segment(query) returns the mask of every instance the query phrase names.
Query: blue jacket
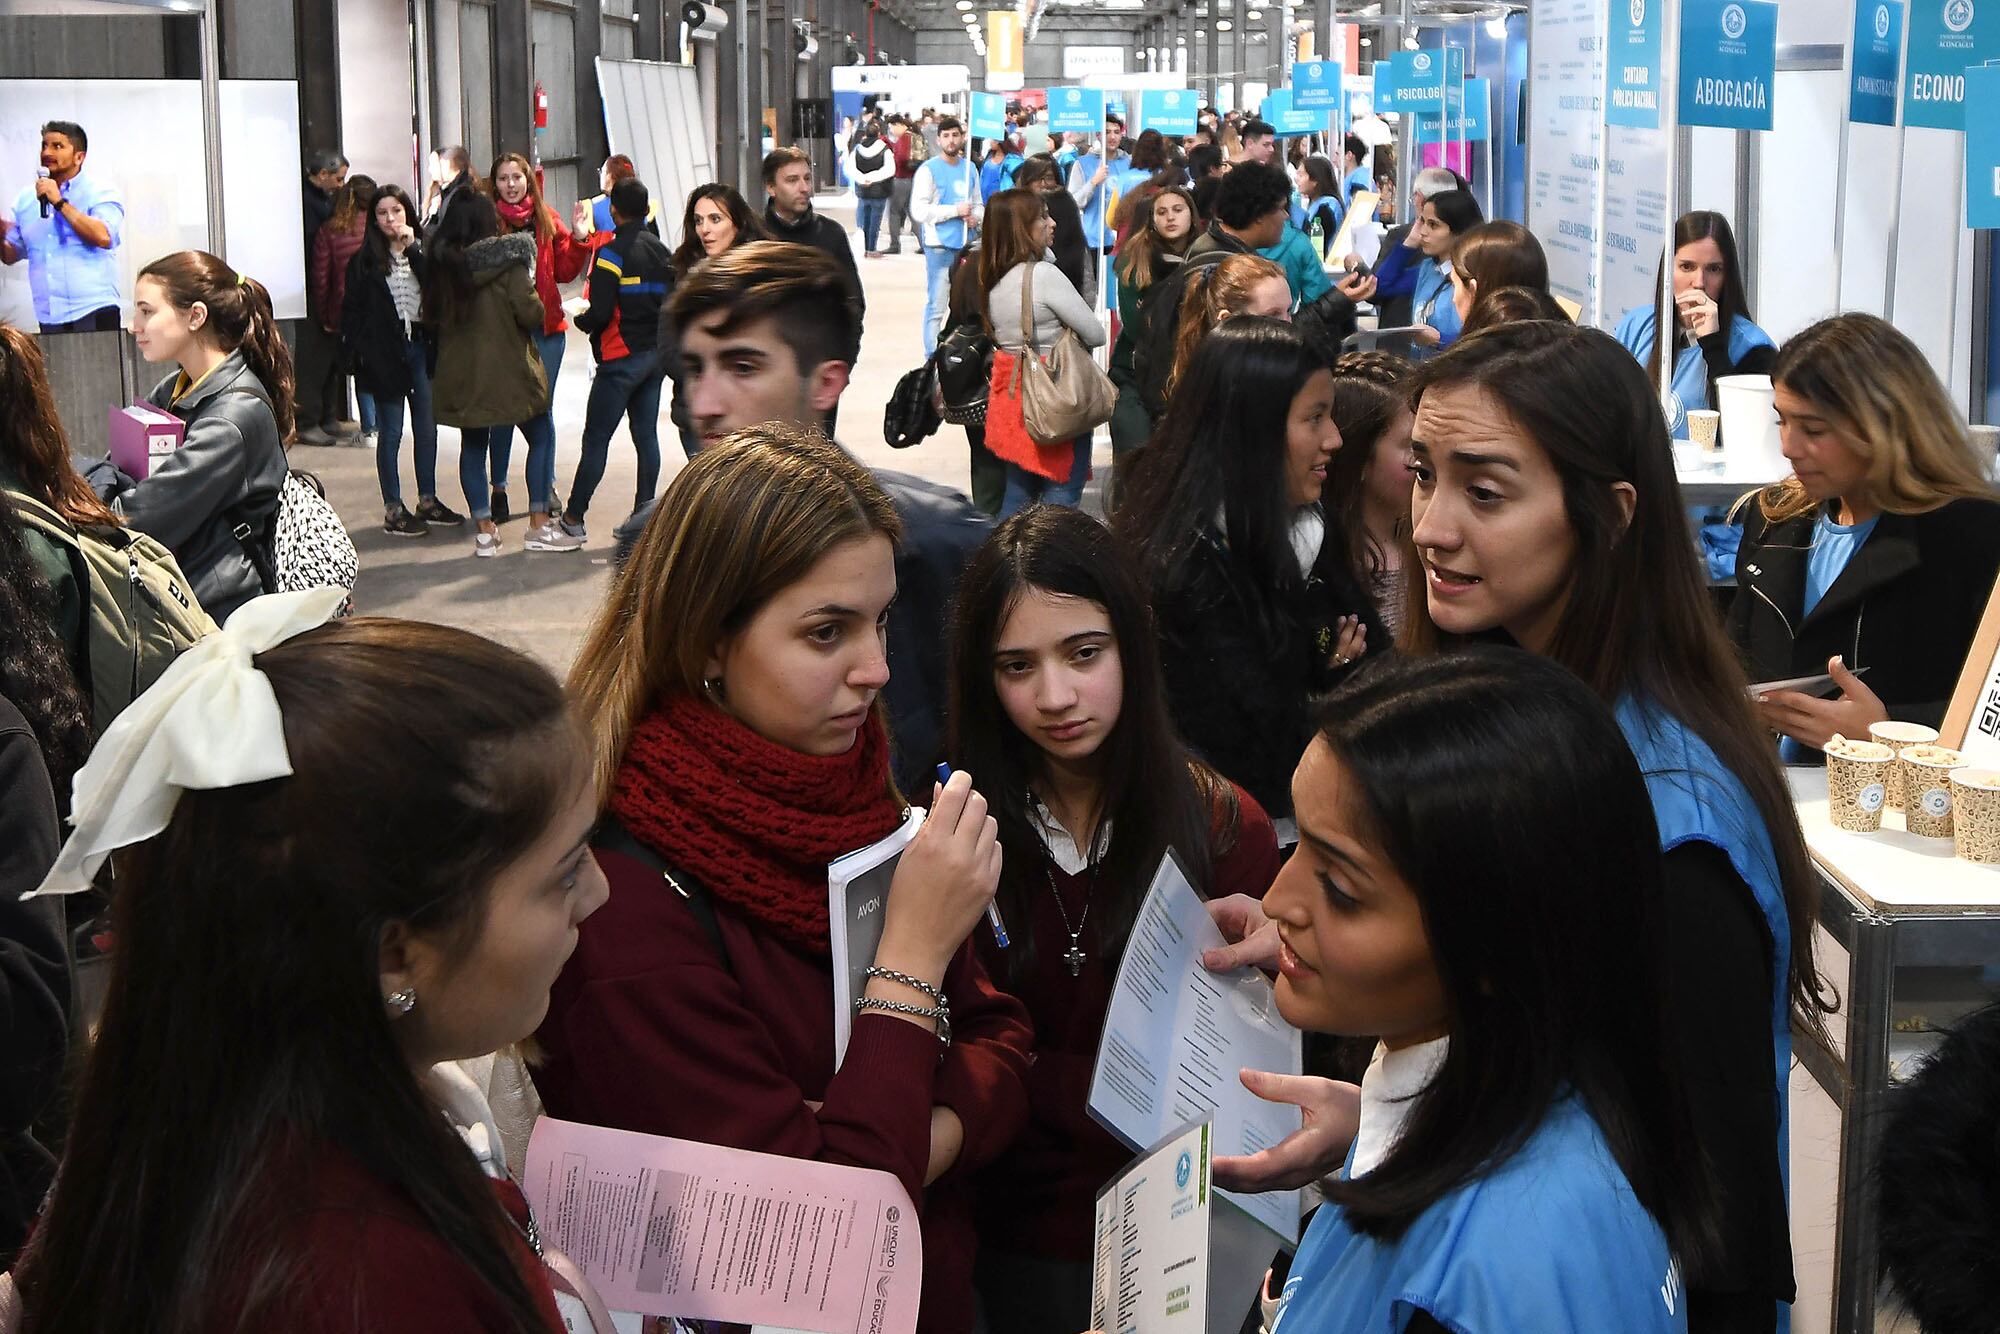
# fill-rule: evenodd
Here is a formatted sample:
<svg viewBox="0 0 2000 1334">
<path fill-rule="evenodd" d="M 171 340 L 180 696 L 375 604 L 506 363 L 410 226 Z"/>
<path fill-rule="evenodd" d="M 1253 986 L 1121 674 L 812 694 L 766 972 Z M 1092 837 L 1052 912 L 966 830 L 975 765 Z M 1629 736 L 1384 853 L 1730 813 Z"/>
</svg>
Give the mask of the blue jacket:
<svg viewBox="0 0 2000 1334">
<path fill-rule="evenodd" d="M 1764 818 L 1741 779 L 1725 766 L 1707 742 L 1665 711 L 1628 695 L 1617 704 L 1616 718 L 1643 772 L 1659 829 L 1663 854 L 1688 842 L 1707 842 L 1721 850 L 1751 892 L 1773 942 L 1771 1014 L 1775 1088 L 1779 1107 L 1779 1165 L 1789 1188 L 1788 1094 L 1792 1047 L 1789 1013 L 1790 926 L 1775 848 Z"/>
<path fill-rule="evenodd" d="M 1413 322 L 1428 324 L 1440 332 L 1440 347 L 1447 346 L 1457 338 L 1463 326 L 1453 301 L 1453 284 L 1449 273 L 1443 265 L 1426 257 L 1418 267 L 1412 294 Z"/>
<path fill-rule="evenodd" d="M 1420 1309 L 1457 1334 L 1680 1334 L 1687 1329 L 1684 1292 L 1663 1232 L 1633 1193 L 1594 1120 L 1573 1096 L 1557 1101 L 1515 1154 L 1431 1204 L 1394 1242 L 1353 1232 L 1339 1207 L 1329 1204 L 1316 1214 L 1293 1262 L 1272 1334 L 1400 1334 Z"/>
<path fill-rule="evenodd" d="M 1278 244 L 1258 250 L 1258 254 L 1279 264 L 1285 271 L 1295 307 L 1312 301 L 1333 287 L 1324 270 L 1322 257 L 1308 236 L 1288 223 Z"/>
<path fill-rule="evenodd" d="M 1687 439 L 1687 409 L 1714 409 L 1708 393 L 1708 370 L 1700 346 L 1689 345 L 1677 353 L 1671 382 L 1675 400 L 1670 416 L 1673 437 Z M 1649 304 L 1630 309 L 1621 319 L 1614 336 L 1643 364 L 1649 361 L 1653 352 L 1658 312 Z M 1728 362 L 1733 366 L 1738 364 L 1759 347 L 1775 348 L 1774 339 L 1749 320 L 1739 316 L 1732 319 L 1728 332 Z"/>
</svg>

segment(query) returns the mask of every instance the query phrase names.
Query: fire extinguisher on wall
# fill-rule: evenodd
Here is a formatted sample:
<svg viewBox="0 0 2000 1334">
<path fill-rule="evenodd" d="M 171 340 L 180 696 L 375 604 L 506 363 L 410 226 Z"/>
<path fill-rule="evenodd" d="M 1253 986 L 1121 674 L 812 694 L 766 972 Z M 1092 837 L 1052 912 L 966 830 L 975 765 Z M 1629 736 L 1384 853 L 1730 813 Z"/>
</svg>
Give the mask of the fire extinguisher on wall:
<svg viewBox="0 0 2000 1334">
<path fill-rule="evenodd" d="M 534 104 L 533 126 L 536 132 L 546 132 L 548 124 L 549 100 L 543 84 L 539 80 L 535 83 L 533 92 Z"/>
</svg>

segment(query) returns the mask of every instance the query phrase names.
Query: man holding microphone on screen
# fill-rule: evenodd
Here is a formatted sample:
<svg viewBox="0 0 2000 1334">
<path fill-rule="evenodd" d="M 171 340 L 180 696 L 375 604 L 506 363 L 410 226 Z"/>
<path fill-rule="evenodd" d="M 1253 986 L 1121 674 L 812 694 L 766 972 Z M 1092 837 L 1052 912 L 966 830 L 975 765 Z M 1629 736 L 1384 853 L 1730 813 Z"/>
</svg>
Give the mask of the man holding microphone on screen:
<svg viewBox="0 0 2000 1334">
<path fill-rule="evenodd" d="M 116 251 L 121 239 L 125 208 L 115 190 L 82 175 L 88 137 L 78 124 L 55 120 L 43 126 L 38 180 L 18 197 L 12 218 L 0 218 L 0 263 L 11 265 L 28 260 L 34 304 L 41 332 L 116 331 L 122 322 Z"/>
</svg>

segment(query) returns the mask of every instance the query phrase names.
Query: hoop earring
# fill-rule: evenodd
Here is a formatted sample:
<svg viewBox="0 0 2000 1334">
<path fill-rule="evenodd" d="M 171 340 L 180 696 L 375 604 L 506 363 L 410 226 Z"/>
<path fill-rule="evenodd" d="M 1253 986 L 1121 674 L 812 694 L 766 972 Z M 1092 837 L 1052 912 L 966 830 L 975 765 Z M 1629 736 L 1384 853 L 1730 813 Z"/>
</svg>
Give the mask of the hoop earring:
<svg viewBox="0 0 2000 1334">
<path fill-rule="evenodd" d="M 407 1016 L 416 1007 L 417 997 L 414 988 L 403 988 L 385 997 L 385 1005 L 394 1016 L 399 1017 Z"/>
</svg>

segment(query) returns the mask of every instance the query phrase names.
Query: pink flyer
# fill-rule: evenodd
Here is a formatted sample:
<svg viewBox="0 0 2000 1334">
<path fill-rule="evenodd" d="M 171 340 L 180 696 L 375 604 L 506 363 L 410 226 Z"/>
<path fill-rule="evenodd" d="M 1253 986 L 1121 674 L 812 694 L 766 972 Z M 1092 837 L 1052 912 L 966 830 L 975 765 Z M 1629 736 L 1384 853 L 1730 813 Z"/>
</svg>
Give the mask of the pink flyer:
<svg viewBox="0 0 2000 1334">
<path fill-rule="evenodd" d="M 916 1211 L 898 1180 L 888 1172 L 815 1162 L 543 1118 L 537 1122 L 528 1149 L 524 1187 L 544 1236 L 574 1260 L 612 1310 L 759 1325 L 824 1334 L 915 1334 L 921 1283 L 922 1247 Z"/>
</svg>

